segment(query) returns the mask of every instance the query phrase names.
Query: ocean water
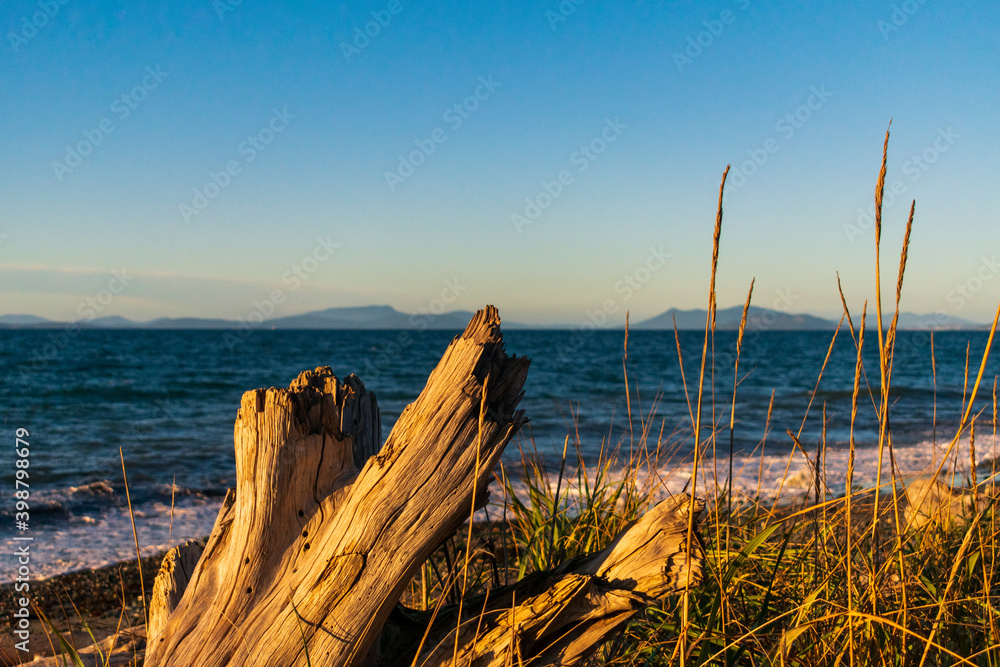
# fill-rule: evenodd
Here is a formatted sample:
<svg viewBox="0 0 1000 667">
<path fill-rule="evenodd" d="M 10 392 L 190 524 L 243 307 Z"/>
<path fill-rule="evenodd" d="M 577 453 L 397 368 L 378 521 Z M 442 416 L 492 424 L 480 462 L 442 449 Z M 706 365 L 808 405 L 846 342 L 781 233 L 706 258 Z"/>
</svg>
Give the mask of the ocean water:
<svg viewBox="0 0 1000 667">
<path fill-rule="evenodd" d="M 33 574 L 43 576 L 135 557 L 118 448 L 124 453 L 139 542 L 146 554 L 209 532 L 226 489 L 235 484 L 232 427 L 243 392 L 259 387 L 286 386 L 302 370 L 328 364 L 340 378 L 355 372 L 378 397 L 386 437 L 402 409 L 417 396 L 456 331 L 255 331 L 244 340 L 221 331 L 88 330 L 84 331 L 0 330 L 0 402 L 7 446 L 2 449 L 4 497 L 0 509 L 8 548 L 14 536 L 15 429 L 29 431 Z M 674 455 L 661 472 L 663 493 L 680 491 L 690 484 L 692 446 L 690 403 L 695 404 L 703 334 L 680 332 L 687 398 L 673 332 L 632 331 L 627 342 L 632 415 L 630 436 L 623 365 L 623 331 L 514 331 L 504 332 L 507 352 L 532 359 L 522 405 L 531 421 L 508 450 L 508 463 L 517 465 L 517 445 L 537 448 L 550 466 L 557 466 L 565 437 L 578 438 L 582 459 L 593 463 L 603 448 L 634 449 L 644 427 Z M 804 493 L 809 489 L 808 466 L 784 431 L 802 429 L 801 442 L 813 455 L 820 440 L 823 405 L 827 413 L 826 480 L 832 490 L 843 492 L 847 459 L 855 354 L 848 331 L 840 333 L 803 427 L 803 420 L 833 332 L 748 332 L 740 361 L 733 446 L 734 489 L 745 494 Z M 932 369 L 930 339 L 926 332 L 899 332 L 891 388 L 891 421 L 897 466 L 905 475 L 927 469 L 955 433 L 966 398 L 966 353 L 969 348 L 969 387 L 974 382 L 987 338 L 987 332 L 937 332 L 934 337 L 936 364 Z M 715 383 L 709 370 L 701 425 L 709 434 L 713 421 L 721 427 L 715 445 L 720 485 L 728 473 L 730 403 L 733 397 L 735 332 L 721 332 L 715 335 Z M 856 425 L 856 483 L 873 485 L 877 466 L 877 418 L 867 387 L 878 393 L 879 373 L 875 335 L 866 341 L 866 372 Z M 989 468 L 997 444 L 993 429 L 993 385 L 1000 368 L 994 348 L 977 399 L 976 459 Z M 968 473 L 969 444 L 964 437 L 955 459 L 960 474 Z M 711 470 L 699 474 L 699 492 L 714 482 Z M 768 437 L 761 450 L 772 392 L 773 404 Z"/>
</svg>

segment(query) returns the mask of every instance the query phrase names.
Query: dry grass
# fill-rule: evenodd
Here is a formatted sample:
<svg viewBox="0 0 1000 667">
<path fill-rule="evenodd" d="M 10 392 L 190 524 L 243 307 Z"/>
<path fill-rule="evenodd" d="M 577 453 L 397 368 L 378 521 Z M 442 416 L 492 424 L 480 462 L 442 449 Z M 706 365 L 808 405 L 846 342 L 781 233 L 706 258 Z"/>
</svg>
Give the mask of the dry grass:
<svg viewBox="0 0 1000 667">
<path fill-rule="evenodd" d="M 876 284 L 876 336 L 867 331 L 867 302 L 858 329 L 841 292 L 844 315 L 857 354 L 853 387 L 849 462 L 846 479 L 828 479 L 822 464 L 826 419 L 820 448 L 813 460 L 798 441 L 803 431 L 788 434 L 810 463 L 815 482 L 808 500 L 782 503 L 782 491 L 773 502 L 735 502 L 728 483 L 705 485 L 713 494 L 700 531 L 706 543 L 707 567 L 703 584 L 648 610 L 619 638 L 602 648 L 594 664 L 627 665 L 1000 665 L 1000 589 L 996 570 L 1000 548 L 997 513 L 992 503 L 965 523 L 946 530 L 929 525 L 907 534 L 902 518 L 905 502 L 893 448 L 890 392 L 900 302 L 915 208 L 911 206 L 900 254 L 893 314 L 887 328 L 882 319 L 881 285 Z M 623 358 L 629 416 L 628 447 L 603 442 L 596 465 L 584 462 L 578 435 L 573 442 L 574 460 L 567 461 L 568 437 L 557 476 L 543 465 L 532 442 L 521 449 L 521 464 L 513 480 L 506 470 L 499 476 L 507 498 L 503 521 L 489 529 L 510 537 L 510 549 L 483 549 L 473 554 L 477 574 L 469 589 L 501 583 L 490 563 L 520 575 L 604 546 L 630 521 L 641 515 L 661 496 L 663 470 L 690 465 L 692 488 L 715 468 L 717 428 L 702 428 L 702 414 L 707 411 L 706 378 L 714 378 L 715 275 L 719 256 L 724 175 L 714 233 L 708 313 L 693 406 L 688 395 L 694 460 L 682 462 L 677 456 L 678 439 L 669 443 L 652 432 L 656 406 L 640 417 L 639 432 L 632 429 L 632 405 L 638 402 L 628 384 L 627 332 Z M 879 418 L 877 490 L 854 490 L 854 425 L 860 404 L 870 401 Z M 941 474 L 962 437 L 971 434 L 974 448 L 976 415 L 972 413 L 997 325 L 995 320 L 974 381 L 966 390 L 961 422 L 934 474 Z M 888 145 L 888 131 L 876 193 L 876 281 L 881 281 L 882 200 Z M 861 353 L 874 337 L 879 351 L 878 379 L 873 388 Z M 737 352 L 730 409 L 730 455 L 740 368 Z M 738 337 L 739 351 L 752 294 L 751 284 Z M 996 385 L 994 379 L 992 429 L 996 432 Z M 812 407 L 825 362 L 805 413 Z M 682 376 L 685 362 L 675 333 Z M 881 478 L 882 461 L 888 462 L 888 479 Z M 833 489 L 852 489 L 851 493 L 834 494 Z"/>
</svg>

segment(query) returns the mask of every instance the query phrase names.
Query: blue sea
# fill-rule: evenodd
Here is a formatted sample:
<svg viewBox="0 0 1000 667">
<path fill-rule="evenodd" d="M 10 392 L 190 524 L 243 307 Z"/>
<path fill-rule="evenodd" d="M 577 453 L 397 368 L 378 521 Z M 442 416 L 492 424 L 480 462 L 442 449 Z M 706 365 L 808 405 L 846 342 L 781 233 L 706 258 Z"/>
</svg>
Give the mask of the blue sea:
<svg viewBox="0 0 1000 667">
<path fill-rule="evenodd" d="M 402 409 L 417 396 L 456 331 L 255 331 L 243 340 L 223 331 L 98 330 L 25 330 L 0 330 L 0 399 L 5 437 L 2 516 L 8 546 L 14 536 L 14 432 L 20 427 L 30 432 L 30 533 L 34 538 L 34 573 L 40 577 L 134 557 L 119 447 L 123 451 L 140 545 L 147 554 L 209 532 L 225 490 L 235 484 L 232 427 L 243 392 L 259 387 L 286 386 L 301 370 L 329 365 L 340 378 L 355 372 L 379 398 L 385 438 Z M 630 431 L 623 364 L 624 331 L 513 331 L 504 332 L 507 352 L 532 359 L 522 404 L 530 420 L 506 455 L 511 467 L 519 461 L 517 446 L 535 448 L 556 467 L 567 435 L 586 463 L 595 462 L 602 447 L 629 452 L 646 427 L 650 442 L 672 452 L 668 470 L 659 471 L 666 491 L 678 492 L 690 482 L 691 419 L 673 331 L 633 331 L 629 333 L 627 367 L 632 415 Z M 741 354 L 733 442 L 736 491 L 769 494 L 780 483 L 785 489 L 808 491 L 807 464 L 784 431 L 799 432 L 833 332 L 782 332 L 748 332 Z M 987 340 L 987 332 L 949 331 L 934 334 L 935 364 L 932 369 L 931 340 L 927 332 L 899 332 L 893 373 L 890 415 L 897 465 L 904 475 L 926 469 L 955 434 L 966 396 L 966 357 L 972 387 Z M 843 490 L 856 353 L 848 330 L 840 332 L 799 440 L 812 453 L 820 441 L 823 405 L 827 414 L 826 474 L 830 488 Z M 714 385 L 709 367 L 702 421 L 706 433 L 719 424 L 714 457 L 725 476 L 730 445 L 729 420 L 734 380 L 735 332 L 714 335 Z M 875 480 L 877 421 L 869 389 L 878 396 L 879 366 L 874 332 L 868 332 L 865 359 L 866 374 L 856 427 L 858 484 L 872 484 Z M 994 348 L 977 399 L 976 460 L 988 463 L 995 453 L 993 387 L 1000 365 Z M 691 404 L 696 400 L 703 334 L 680 332 L 681 350 Z M 968 437 L 956 465 L 968 472 Z M 761 451 L 773 393 L 769 435 Z"/>
</svg>

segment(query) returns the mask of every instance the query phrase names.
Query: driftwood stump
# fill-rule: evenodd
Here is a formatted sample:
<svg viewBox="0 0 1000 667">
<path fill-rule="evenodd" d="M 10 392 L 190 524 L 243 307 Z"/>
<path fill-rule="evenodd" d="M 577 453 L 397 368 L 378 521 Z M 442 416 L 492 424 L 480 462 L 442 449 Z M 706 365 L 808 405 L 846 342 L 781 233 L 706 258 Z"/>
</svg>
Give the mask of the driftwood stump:
<svg viewBox="0 0 1000 667">
<path fill-rule="evenodd" d="M 526 418 L 517 408 L 530 361 L 505 354 L 495 307 L 477 313 L 464 332 L 451 343 L 417 400 L 406 408 L 382 447 L 376 399 L 354 375 L 339 383 L 328 367 L 304 372 L 286 389 L 258 389 L 244 394 L 234 429 L 238 487 L 227 496 L 206 546 L 188 545 L 160 570 L 150 617 L 146 667 L 412 664 L 449 665 L 457 648 L 463 665 L 577 664 L 647 604 L 699 580 L 702 554 L 696 542 L 687 544 L 688 515 L 704 507 L 686 496 L 665 500 L 617 537 L 607 549 L 465 601 L 460 626 L 456 609 L 442 609 L 428 631 L 430 615 L 397 607 L 402 593 L 427 558 L 468 518 L 474 500 L 478 508 L 487 502 L 487 487 L 504 448 Z M 192 572 L 184 565 L 201 556 Z"/>
<path fill-rule="evenodd" d="M 927 477 L 920 477 L 909 483 L 905 490 L 907 501 L 905 512 L 906 530 L 913 531 L 924 527 L 929 524 L 946 530 L 958 525 L 968 523 L 979 512 L 987 508 L 996 492 L 992 484 L 985 484 L 975 489 L 953 488 L 938 479 Z"/>
</svg>

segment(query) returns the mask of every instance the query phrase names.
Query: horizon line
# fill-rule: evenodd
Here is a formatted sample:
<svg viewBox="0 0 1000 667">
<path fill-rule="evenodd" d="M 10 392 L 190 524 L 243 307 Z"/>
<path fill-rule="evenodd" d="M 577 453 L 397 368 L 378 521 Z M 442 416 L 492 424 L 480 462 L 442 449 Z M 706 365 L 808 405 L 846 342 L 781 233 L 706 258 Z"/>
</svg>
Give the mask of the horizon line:
<svg viewBox="0 0 1000 667">
<path fill-rule="evenodd" d="M 26 313 L 12 313 L 0 315 L 0 327 L 5 329 L 20 328 L 48 329 L 76 325 L 110 330 L 117 329 L 143 328 L 158 322 L 168 323 L 189 320 L 202 323 L 218 323 L 217 328 L 248 326 L 252 328 L 279 329 L 323 329 L 323 326 L 281 326 L 288 321 L 311 316 L 320 317 L 331 311 L 353 311 L 377 309 L 389 309 L 390 314 L 409 318 L 410 326 L 395 327 L 361 322 L 337 322 L 330 330 L 362 330 L 421 329 L 441 318 L 473 315 L 476 311 L 459 309 L 434 313 L 408 313 L 388 304 L 370 304 L 361 306 L 338 306 L 272 318 L 256 312 L 242 319 L 196 316 L 161 316 L 146 320 L 136 320 L 118 314 L 87 317 L 72 321 L 58 320 Z M 921 320 L 916 328 L 909 324 L 902 330 L 931 330 L 939 328 L 949 330 L 975 330 L 989 325 L 939 312 L 924 314 L 906 311 L 899 314 Z M 606 315 L 599 319 L 588 311 L 586 319 L 576 324 L 562 322 L 528 323 L 511 320 L 506 324 L 524 330 L 537 329 L 541 330 L 612 329 L 626 329 L 626 322 L 610 324 Z M 787 318 L 810 318 L 816 320 L 817 327 L 801 326 L 785 329 L 756 325 L 754 329 L 793 330 L 831 330 L 837 328 L 837 319 L 805 312 L 794 313 L 758 306 L 751 305 L 750 310 Z M 707 316 L 707 309 L 670 307 L 660 313 L 631 324 L 630 329 L 641 328 L 653 324 L 655 329 L 670 329 L 674 327 L 655 326 L 656 321 L 669 314 Z M 737 311 L 742 317 L 743 305 L 735 305 L 715 311 Z M 108 320 L 124 320 L 128 325 L 118 326 L 100 324 Z M 687 330 L 695 328 L 685 324 L 676 328 Z M 874 314 L 869 314 L 867 320 L 874 320 Z M 882 319 L 891 323 L 891 315 Z M 435 329 L 451 329 L 439 326 Z M 209 327 L 190 327 L 196 329 Z"/>
</svg>

